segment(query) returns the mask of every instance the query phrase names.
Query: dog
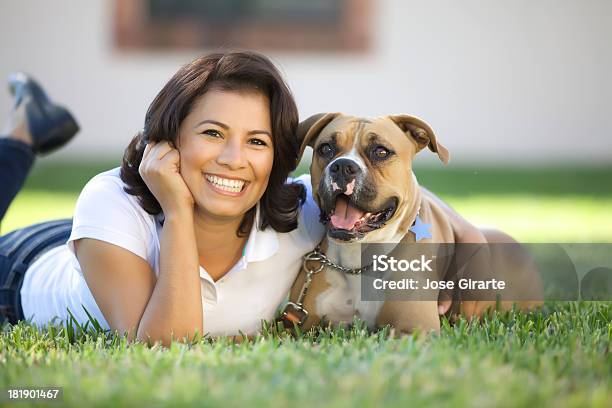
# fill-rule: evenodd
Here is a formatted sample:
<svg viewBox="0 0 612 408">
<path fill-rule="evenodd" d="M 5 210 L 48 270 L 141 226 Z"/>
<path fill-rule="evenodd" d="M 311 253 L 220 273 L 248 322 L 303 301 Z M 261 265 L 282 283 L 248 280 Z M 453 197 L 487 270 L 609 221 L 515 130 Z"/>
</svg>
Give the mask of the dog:
<svg viewBox="0 0 612 408">
<path fill-rule="evenodd" d="M 463 275 L 490 273 L 493 268 L 497 277 L 503 277 L 515 293 L 503 292 L 510 299 L 501 301 L 502 309 L 510 309 L 515 302 L 520 308 L 529 309 L 541 304 L 541 284 L 535 266 L 527 255 L 496 250 L 488 243 L 507 243 L 519 245 L 512 237 L 498 230 L 476 228 L 432 193 L 419 185 L 411 167 L 416 154 L 426 148 L 434 152 L 445 165 L 449 160 L 449 152 L 437 139 L 433 130 L 426 122 L 412 115 L 403 114 L 372 118 L 353 117 L 339 113 L 320 113 L 300 123 L 298 131 L 299 158 L 308 145 L 313 148 L 313 156 L 310 168 L 313 198 L 321 209 L 321 222 L 327 225 L 327 233 L 317 250 L 305 257 L 304 264 L 292 287 L 289 301 L 282 316 L 286 327 L 296 324 L 305 330 L 321 324 L 350 325 L 357 316 L 371 328 L 390 325 L 399 333 L 410 333 L 416 330 L 438 332 L 440 328 L 439 313 L 461 313 L 476 315 L 479 308 L 500 305 L 500 298 L 482 302 L 452 299 L 456 291 L 435 289 L 423 290 L 416 297 L 399 300 L 362 300 L 362 246 L 381 242 L 395 248 L 414 248 L 415 241 L 447 245 L 459 243 L 483 244 L 478 249 L 438 259 L 436 270 L 428 275 L 428 279 L 458 278 L 457 271 L 449 273 L 455 265 L 472 264 L 476 272 L 462 271 Z M 415 226 L 431 225 L 430 231 L 416 230 L 422 237 L 415 235 Z M 517 291 L 523 301 L 514 302 Z"/>
</svg>

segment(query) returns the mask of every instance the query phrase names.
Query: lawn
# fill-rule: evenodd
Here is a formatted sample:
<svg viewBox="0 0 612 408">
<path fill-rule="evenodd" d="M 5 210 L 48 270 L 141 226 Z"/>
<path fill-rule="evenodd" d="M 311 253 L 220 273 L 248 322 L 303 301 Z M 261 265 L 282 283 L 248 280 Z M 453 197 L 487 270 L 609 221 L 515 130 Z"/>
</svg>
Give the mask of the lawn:
<svg viewBox="0 0 612 408">
<path fill-rule="evenodd" d="M 496 315 L 471 324 L 462 319 L 452 327 L 444 320 L 441 335 L 418 335 L 391 340 L 388 329 L 371 333 L 358 324 L 350 330 L 324 330 L 291 338 L 270 328 L 254 340 L 238 344 L 206 338 L 190 345 L 176 343 L 169 349 L 126 344 L 121 338 L 89 328 L 72 330 L 59 326 L 40 331 L 23 323 L 4 327 L 0 339 L 0 389 L 21 386 L 63 386 L 63 403 L 69 406 L 147 406 L 151 405 L 208 406 L 410 406 L 612 406 L 612 358 L 609 351 L 612 334 L 612 302 L 561 302 L 547 304 L 541 311 L 529 314 L 514 312 Z M 544 169 L 452 168 L 447 170 L 417 168 L 418 179 L 476 224 L 498 226 L 525 242 L 612 242 L 612 168 L 550 168 Z M 80 187 L 88 178 L 111 163 L 40 166 L 32 176 L 3 223 L 3 232 L 40 220 L 70 216 Z"/>
</svg>

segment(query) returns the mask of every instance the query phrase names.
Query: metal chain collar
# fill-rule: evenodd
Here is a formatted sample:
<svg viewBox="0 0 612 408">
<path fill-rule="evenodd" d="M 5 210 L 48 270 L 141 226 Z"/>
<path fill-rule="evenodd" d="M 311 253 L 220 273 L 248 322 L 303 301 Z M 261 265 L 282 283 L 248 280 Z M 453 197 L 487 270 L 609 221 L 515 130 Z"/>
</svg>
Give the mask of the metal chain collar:
<svg viewBox="0 0 612 408">
<path fill-rule="evenodd" d="M 321 252 L 318 245 L 313 251 L 304 256 L 304 265 L 306 268 L 306 261 L 319 261 L 323 265 L 336 269 L 348 274 L 354 275 L 358 275 L 365 271 L 373 265 L 370 264 L 360 268 L 355 268 L 353 269 L 344 267 L 335 263 L 329 259 L 326 255 Z"/>
<path fill-rule="evenodd" d="M 303 257 L 303 268 L 306 273 L 305 280 L 298 296 L 295 302 L 288 301 L 285 306 L 282 314 L 280 320 L 286 328 L 291 328 L 295 325 L 301 328 L 307 319 L 309 314 L 303 303 L 309 288 L 313 280 L 313 276 L 323 270 L 326 266 L 331 267 L 346 273 L 354 275 L 359 275 L 372 265 L 356 269 L 345 268 L 331 261 L 326 255 L 322 253 L 318 245 L 314 250 Z M 312 261 L 320 263 L 312 268 L 307 263 Z"/>
<path fill-rule="evenodd" d="M 313 280 L 313 276 L 321 271 L 327 266 L 348 274 L 355 275 L 359 275 L 372 266 L 372 264 L 359 268 L 352 269 L 344 267 L 335 263 L 328 258 L 325 254 L 321 252 L 319 244 L 315 249 L 309 253 L 303 256 L 303 268 L 306 273 L 305 280 L 295 302 L 289 300 L 286 304 L 279 320 L 286 328 L 290 329 L 296 326 L 302 327 L 309 315 L 303 303 L 309 288 Z M 320 263 L 312 268 L 308 264 L 311 261 Z M 420 210 L 417 211 L 417 217 Z"/>
</svg>

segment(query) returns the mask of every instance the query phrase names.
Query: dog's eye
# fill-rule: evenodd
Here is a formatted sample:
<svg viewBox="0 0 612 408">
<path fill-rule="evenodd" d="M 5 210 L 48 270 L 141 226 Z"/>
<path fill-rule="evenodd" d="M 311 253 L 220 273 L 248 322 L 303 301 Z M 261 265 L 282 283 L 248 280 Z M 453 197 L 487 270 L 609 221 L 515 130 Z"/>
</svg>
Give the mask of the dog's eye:
<svg viewBox="0 0 612 408">
<path fill-rule="evenodd" d="M 374 148 L 373 153 L 376 158 L 383 159 L 389 156 L 390 152 L 388 149 L 382 146 L 378 146 Z"/>
<path fill-rule="evenodd" d="M 324 157 L 329 157 L 333 152 L 333 150 L 330 144 L 326 143 L 324 143 L 320 145 L 317 150 L 320 155 Z"/>
</svg>

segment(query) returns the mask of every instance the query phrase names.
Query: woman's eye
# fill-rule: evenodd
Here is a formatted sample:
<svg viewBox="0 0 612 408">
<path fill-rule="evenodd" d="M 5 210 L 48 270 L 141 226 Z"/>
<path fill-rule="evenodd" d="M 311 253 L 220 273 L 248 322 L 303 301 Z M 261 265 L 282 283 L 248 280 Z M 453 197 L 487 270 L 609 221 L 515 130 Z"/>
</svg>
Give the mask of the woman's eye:
<svg viewBox="0 0 612 408">
<path fill-rule="evenodd" d="M 212 129 L 208 129 L 201 133 L 212 137 L 222 137 L 221 133 L 219 131 Z"/>
<path fill-rule="evenodd" d="M 267 146 L 267 143 L 264 141 L 260 139 L 254 138 L 249 140 L 249 143 L 259 146 Z"/>
<path fill-rule="evenodd" d="M 333 150 L 330 144 L 326 143 L 324 143 L 320 145 L 317 150 L 319 154 L 325 157 L 326 157 L 330 156 L 333 152 Z"/>
<path fill-rule="evenodd" d="M 387 158 L 389 156 L 390 152 L 388 149 L 382 146 L 377 146 L 373 151 L 375 157 L 381 159 Z"/>
</svg>

